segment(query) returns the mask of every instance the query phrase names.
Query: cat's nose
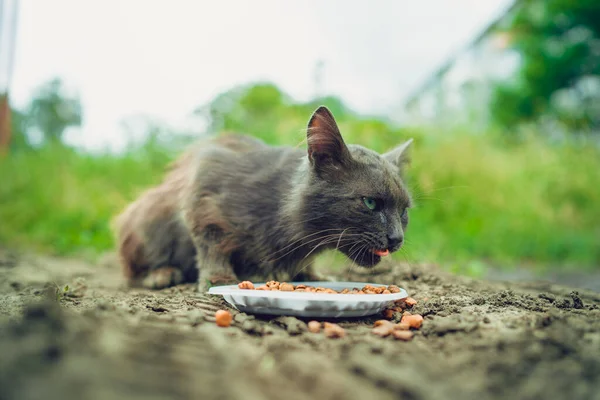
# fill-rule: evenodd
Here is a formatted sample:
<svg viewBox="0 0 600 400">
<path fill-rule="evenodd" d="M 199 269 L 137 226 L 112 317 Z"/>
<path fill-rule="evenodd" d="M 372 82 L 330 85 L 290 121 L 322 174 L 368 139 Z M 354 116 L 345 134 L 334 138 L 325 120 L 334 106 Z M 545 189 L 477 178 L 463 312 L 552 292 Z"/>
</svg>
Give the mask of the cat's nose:
<svg viewBox="0 0 600 400">
<path fill-rule="evenodd" d="M 401 235 L 392 235 L 394 236 L 389 236 L 387 237 L 388 241 L 388 249 L 393 252 L 393 251 L 398 250 L 401 246 L 403 242 L 403 236 Z"/>
</svg>

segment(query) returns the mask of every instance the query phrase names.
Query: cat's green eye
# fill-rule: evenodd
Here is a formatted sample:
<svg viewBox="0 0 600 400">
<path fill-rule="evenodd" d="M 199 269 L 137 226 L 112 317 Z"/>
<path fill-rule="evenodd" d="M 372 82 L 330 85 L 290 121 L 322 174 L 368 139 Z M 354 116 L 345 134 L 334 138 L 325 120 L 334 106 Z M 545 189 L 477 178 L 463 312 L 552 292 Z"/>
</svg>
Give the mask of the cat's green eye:
<svg viewBox="0 0 600 400">
<path fill-rule="evenodd" d="M 364 205 L 372 211 L 379 211 L 382 207 L 382 201 L 379 199 L 372 198 L 368 197 L 364 197 L 362 198 Z"/>
</svg>

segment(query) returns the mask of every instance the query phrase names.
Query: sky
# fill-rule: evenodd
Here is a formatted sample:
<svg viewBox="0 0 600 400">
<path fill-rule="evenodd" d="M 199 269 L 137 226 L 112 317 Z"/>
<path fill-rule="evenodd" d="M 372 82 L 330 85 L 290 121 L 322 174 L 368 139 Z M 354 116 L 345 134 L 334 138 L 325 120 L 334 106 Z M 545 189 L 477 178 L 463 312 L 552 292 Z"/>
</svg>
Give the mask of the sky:
<svg viewBox="0 0 600 400">
<path fill-rule="evenodd" d="M 322 62 L 320 92 L 339 96 L 357 112 L 386 116 L 393 119 L 401 109 L 404 99 L 453 54 L 463 48 L 510 4 L 512 0 L 375 0 L 370 2 L 355 0 L 253 0 L 223 0 L 219 1 L 185 0 L 162 1 L 158 0 L 20 0 L 14 72 L 10 85 L 14 107 L 26 106 L 36 86 L 54 77 L 61 77 L 71 92 L 79 93 L 84 111 L 82 128 L 68 132 L 68 142 L 90 149 L 122 147 L 126 141 L 121 123 L 126 118 L 137 115 L 147 115 L 175 127 L 189 126 L 191 112 L 218 94 L 235 86 L 260 80 L 273 82 L 298 101 L 310 99 L 317 91 L 314 78 L 317 63 Z"/>
</svg>

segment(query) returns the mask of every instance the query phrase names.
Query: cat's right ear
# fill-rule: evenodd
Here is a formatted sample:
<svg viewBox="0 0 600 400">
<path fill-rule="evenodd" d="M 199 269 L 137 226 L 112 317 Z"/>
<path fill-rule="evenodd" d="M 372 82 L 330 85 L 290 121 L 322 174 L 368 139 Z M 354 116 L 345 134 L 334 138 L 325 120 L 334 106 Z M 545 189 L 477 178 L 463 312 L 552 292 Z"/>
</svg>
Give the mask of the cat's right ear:
<svg viewBox="0 0 600 400">
<path fill-rule="evenodd" d="M 403 173 L 404 165 L 410 161 L 408 153 L 408 150 L 413 141 L 412 138 L 388 152 L 382 155 L 383 157 L 393 164 Z"/>
<path fill-rule="evenodd" d="M 349 162 L 351 157 L 340 133 L 336 122 L 331 112 L 324 106 L 320 106 L 313 114 L 309 121 L 307 131 L 308 155 L 311 164 L 316 168 L 321 169 L 331 167 L 337 168 L 343 166 Z"/>
</svg>

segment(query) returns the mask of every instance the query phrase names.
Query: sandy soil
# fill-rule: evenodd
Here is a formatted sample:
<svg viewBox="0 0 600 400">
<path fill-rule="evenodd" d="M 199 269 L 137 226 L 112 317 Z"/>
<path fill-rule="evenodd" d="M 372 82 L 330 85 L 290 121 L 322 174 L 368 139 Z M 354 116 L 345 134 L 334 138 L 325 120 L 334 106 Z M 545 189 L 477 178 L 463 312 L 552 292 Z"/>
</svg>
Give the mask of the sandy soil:
<svg viewBox="0 0 600 400">
<path fill-rule="evenodd" d="M 0 252 L 0 399 L 371 399 L 600 399 L 600 293 L 544 283 L 513 284 L 481 281 L 449 275 L 433 266 L 404 264 L 383 266 L 370 274 L 356 270 L 341 279 L 401 285 L 419 302 L 413 310 L 426 316 L 423 327 L 410 343 L 371 335 L 370 326 L 377 317 L 340 322 L 349 334 L 343 339 L 327 339 L 321 334 L 307 333 L 305 321 L 290 317 L 259 318 L 236 312 L 233 326 L 226 328 L 215 327 L 213 313 L 227 306 L 218 299 L 199 295 L 190 284 L 155 292 L 125 289 L 117 267 L 110 257 L 98 266 L 80 261 L 32 256 L 15 256 Z"/>
</svg>

